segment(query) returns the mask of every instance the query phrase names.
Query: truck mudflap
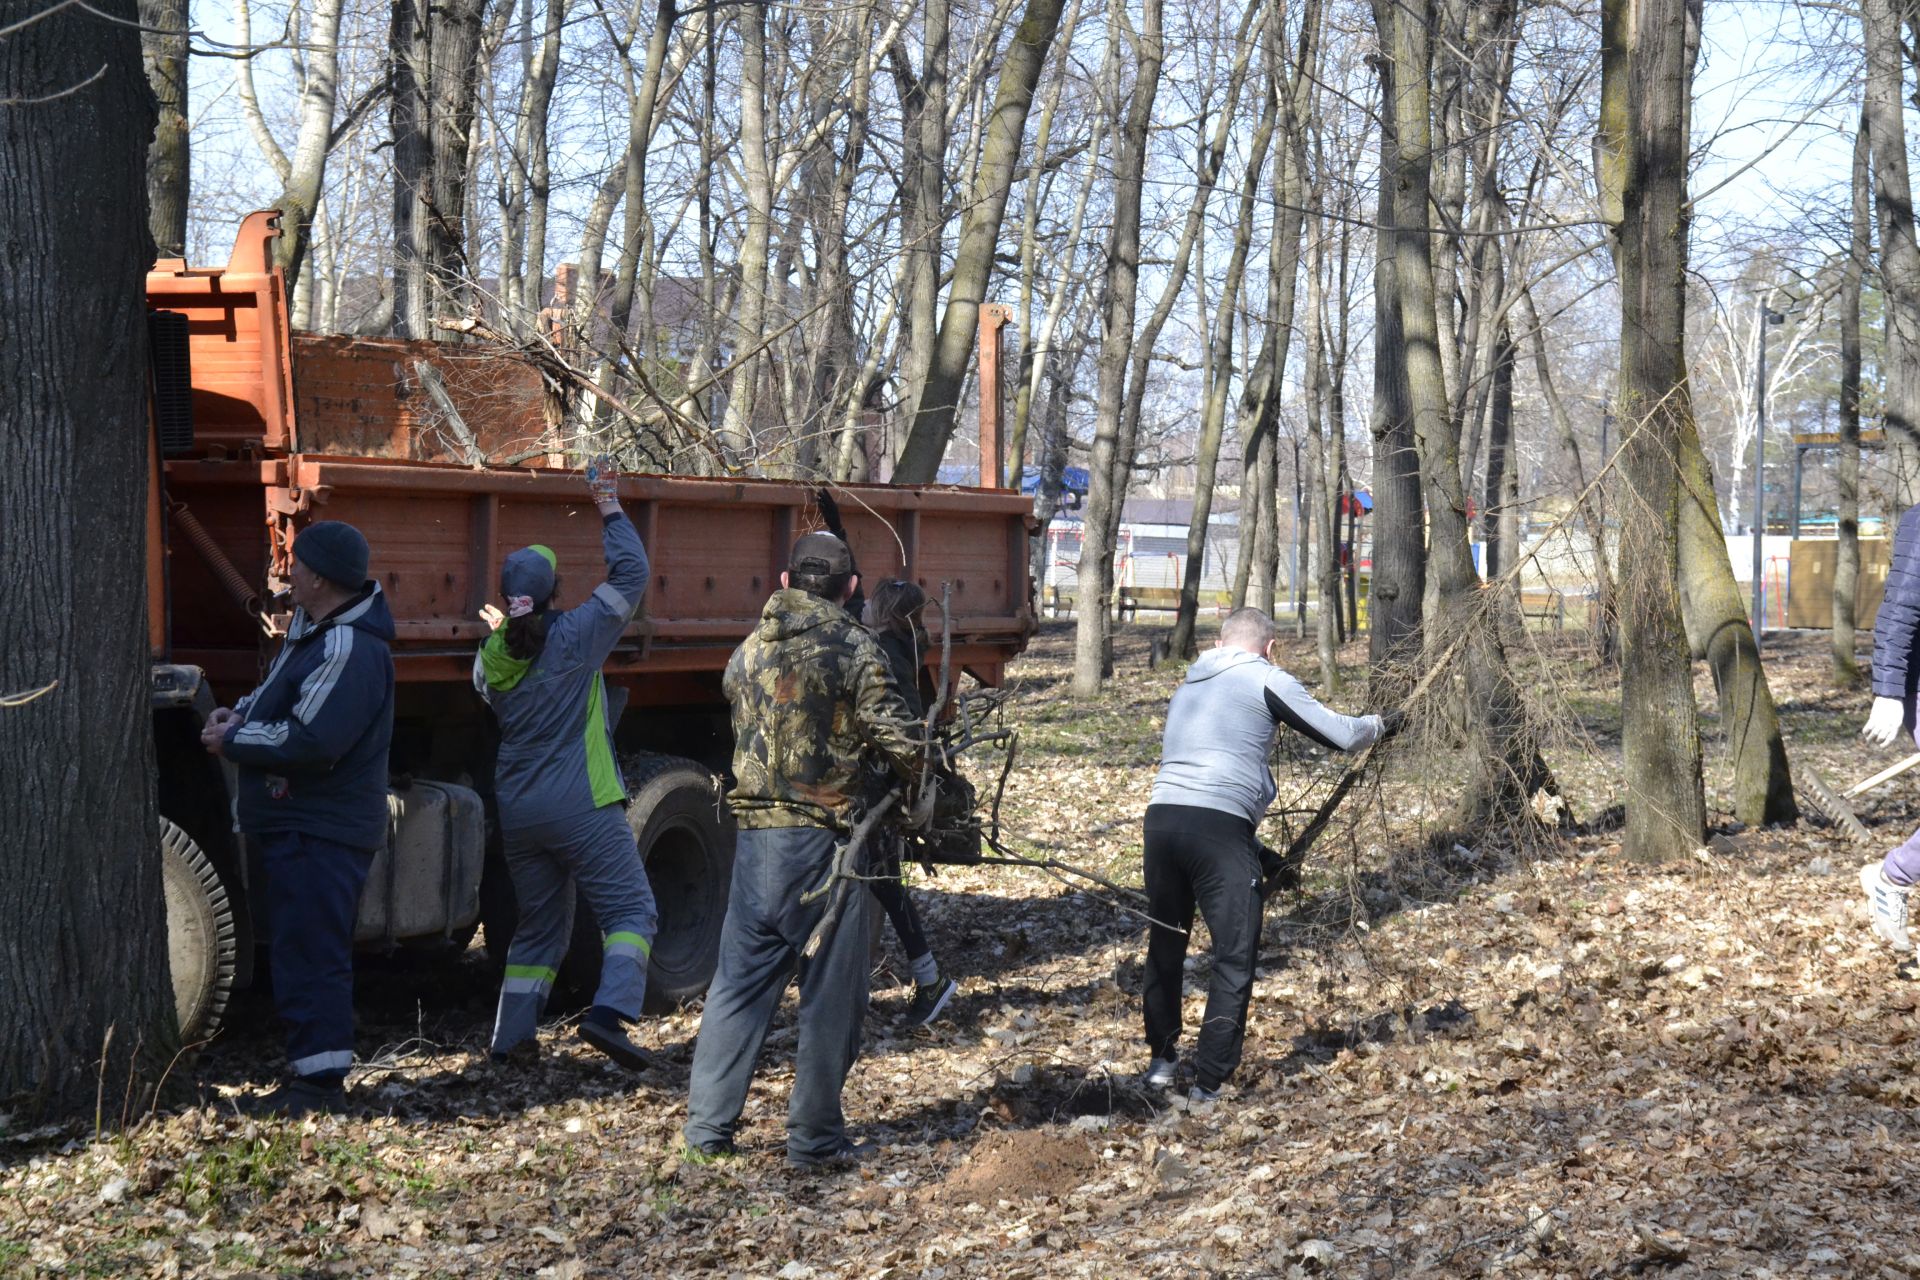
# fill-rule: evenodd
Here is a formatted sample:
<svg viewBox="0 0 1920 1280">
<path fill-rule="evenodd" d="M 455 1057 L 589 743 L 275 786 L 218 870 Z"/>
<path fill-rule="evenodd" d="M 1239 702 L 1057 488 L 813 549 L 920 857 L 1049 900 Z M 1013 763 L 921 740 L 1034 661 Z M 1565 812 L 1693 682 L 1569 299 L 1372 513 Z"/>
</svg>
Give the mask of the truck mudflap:
<svg viewBox="0 0 1920 1280">
<path fill-rule="evenodd" d="M 452 938 L 479 920 L 481 879 L 485 860 L 486 826 L 481 795 L 465 786 L 417 779 L 389 792 L 389 838 L 376 854 L 359 906 L 355 929 L 355 944 L 391 947 L 401 941 L 429 937 Z"/>
</svg>

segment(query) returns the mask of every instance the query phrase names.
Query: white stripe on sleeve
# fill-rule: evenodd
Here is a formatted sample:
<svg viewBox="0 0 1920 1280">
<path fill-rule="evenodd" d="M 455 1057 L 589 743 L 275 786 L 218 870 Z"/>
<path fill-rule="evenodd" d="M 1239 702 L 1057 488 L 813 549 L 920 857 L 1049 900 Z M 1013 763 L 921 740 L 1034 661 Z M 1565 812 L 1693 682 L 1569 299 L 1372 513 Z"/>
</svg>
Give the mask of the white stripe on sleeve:
<svg viewBox="0 0 1920 1280">
<path fill-rule="evenodd" d="M 330 629 L 324 641 L 324 655 L 322 663 L 303 683 L 302 696 L 293 708 L 292 715 L 304 724 L 312 724 L 348 664 L 353 643 L 354 628 L 336 625 Z"/>
</svg>

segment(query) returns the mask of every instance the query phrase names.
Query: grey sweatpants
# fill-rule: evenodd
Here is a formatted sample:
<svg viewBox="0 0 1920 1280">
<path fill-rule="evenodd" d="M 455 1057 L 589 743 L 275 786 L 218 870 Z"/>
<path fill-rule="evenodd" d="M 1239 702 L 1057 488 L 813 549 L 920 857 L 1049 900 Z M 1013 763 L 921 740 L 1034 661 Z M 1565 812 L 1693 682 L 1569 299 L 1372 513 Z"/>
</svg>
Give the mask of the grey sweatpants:
<svg viewBox="0 0 1920 1280">
<path fill-rule="evenodd" d="M 601 978 L 594 1002 L 631 1019 L 640 1013 L 645 990 L 647 962 L 658 923 L 655 900 L 622 806 L 615 803 L 569 819 L 503 830 L 506 859 L 518 902 L 518 921 L 509 951 L 492 1044 L 493 1052 L 503 1052 L 532 1037 L 571 938 L 576 884 L 585 897 L 604 936 Z"/>
<path fill-rule="evenodd" d="M 799 900 L 824 882 L 836 850 L 836 832 L 814 827 L 740 830 L 716 973 L 706 998 L 690 1077 L 686 1140 L 692 1145 L 731 1140 L 746 1099 L 757 1059 L 776 1009 L 796 966 L 801 967 L 795 1076 L 789 1103 L 787 1147 L 791 1157 L 816 1158 L 834 1154 L 845 1137 L 840 1093 L 858 1050 L 868 994 L 869 919 L 862 889 L 856 883 L 833 932 L 816 956 L 800 966 L 800 952 L 826 908 L 826 898 L 805 905 Z"/>
</svg>

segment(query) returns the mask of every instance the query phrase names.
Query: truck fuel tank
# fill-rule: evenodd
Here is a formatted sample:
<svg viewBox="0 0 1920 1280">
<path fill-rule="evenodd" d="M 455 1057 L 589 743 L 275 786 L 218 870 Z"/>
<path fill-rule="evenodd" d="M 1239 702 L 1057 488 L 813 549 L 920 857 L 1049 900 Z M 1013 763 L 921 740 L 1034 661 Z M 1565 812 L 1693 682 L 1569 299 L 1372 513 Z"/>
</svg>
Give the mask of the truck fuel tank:
<svg viewBox="0 0 1920 1280">
<path fill-rule="evenodd" d="M 478 792 L 463 786 L 417 779 L 406 787 L 390 790 L 388 842 L 378 850 L 360 902 L 354 941 L 362 945 L 390 945 L 403 939 L 451 935 L 477 921 L 480 911 L 479 892 L 485 857 L 486 832 L 483 804 Z"/>
</svg>

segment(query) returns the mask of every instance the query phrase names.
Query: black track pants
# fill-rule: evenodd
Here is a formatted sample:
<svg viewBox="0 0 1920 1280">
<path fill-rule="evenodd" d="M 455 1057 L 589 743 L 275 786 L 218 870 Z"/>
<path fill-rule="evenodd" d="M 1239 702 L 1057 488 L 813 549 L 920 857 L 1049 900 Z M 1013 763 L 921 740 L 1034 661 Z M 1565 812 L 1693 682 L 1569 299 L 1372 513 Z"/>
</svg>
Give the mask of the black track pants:
<svg viewBox="0 0 1920 1280">
<path fill-rule="evenodd" d="M 1144 819 L 1144 870 L 1150 917 L 1171 926 L 1191 927 L 1197 907 L 1213 939 L 1213 970 L 1204 1019 L 1193 1054 L 1197 1083 L 1208 1089 L 1218 1088 L 1239 1065 L 1254 978 L 1261 914 L 1257 844 L 1251 822 L 1220 810 L 1178 805 L 1150 805 Z M 1153 1057 L 1174 1060 L 1181 1031 L 1182 977 L 1189 936 L 1152 923 L 1144 975 L 1144 1017 L 1147 1042 Z"/>
</svg>

